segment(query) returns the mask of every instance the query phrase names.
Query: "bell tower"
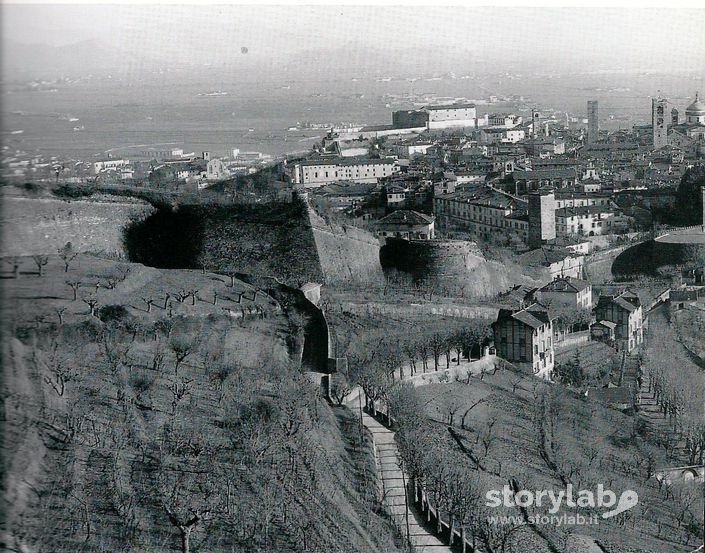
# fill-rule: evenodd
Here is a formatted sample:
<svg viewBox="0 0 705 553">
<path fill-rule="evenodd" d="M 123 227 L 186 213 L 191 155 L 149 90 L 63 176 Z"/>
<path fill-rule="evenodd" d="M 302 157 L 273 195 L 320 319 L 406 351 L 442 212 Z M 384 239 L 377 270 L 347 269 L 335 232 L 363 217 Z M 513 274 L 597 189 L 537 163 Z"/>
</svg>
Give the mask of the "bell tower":
<svg viewBox="0 0 705 553">
<path fill-rule="evenodd" d="M 653 146 L 655 150 L 668 144 L 668 139 L 667 135 L 668 125 L 666 119 L 666 114 L 667 100 L 660 97 L 652 99 L 652 118 L 653 140 Z"/>
</svg>

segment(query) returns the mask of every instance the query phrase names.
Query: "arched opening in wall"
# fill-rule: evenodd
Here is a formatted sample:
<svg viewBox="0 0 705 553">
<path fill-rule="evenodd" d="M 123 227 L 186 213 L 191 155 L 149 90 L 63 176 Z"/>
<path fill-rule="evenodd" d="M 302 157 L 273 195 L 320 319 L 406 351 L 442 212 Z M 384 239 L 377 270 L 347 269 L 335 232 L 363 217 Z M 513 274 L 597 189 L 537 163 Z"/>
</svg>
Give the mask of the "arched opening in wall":
<svg viewBox="0 0 705 553">
<path fill-rule="evenodd" d="M 307 301 L 300 303 L 307 319 L 304 328 L 304 340 L 302 356 L 302 366 L 307 370 L 319 372 L 327 372 L 328 368 L 328 358 L 329 340 L 327 323 L 321 312 L 314 306 Z"/>
</svg>

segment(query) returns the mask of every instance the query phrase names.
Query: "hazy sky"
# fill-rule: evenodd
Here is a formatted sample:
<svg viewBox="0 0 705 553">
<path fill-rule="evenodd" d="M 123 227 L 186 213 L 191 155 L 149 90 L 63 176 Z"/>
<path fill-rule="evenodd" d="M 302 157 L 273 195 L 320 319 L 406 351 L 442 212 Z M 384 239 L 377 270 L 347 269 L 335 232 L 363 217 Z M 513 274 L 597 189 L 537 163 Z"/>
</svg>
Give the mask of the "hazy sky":
<svg viewBox="0 0 705 553">
<path fill-rule="evenodd" d="M 204 58 L 225 61 L 241 55 L 240 46 L 247 46 L 250 56 L 283 59 L 298 51 L 316 49 L 335 49 L 345 45 L 364 45 L 374 49 L 389 50 L 412 47 L 432 51 L 444 50 L 452 54 L 469 51 L 476 56 L 497 59 L 530 57 L 548 65 L 555 63 L 564 66 L 584 60 L 630 66 L 635 69 L 652 70 L 662 63 L 674 68 L 702 72 L 705 67 L 705 9 L 512 8 L 393 6 L 285 6 L 281 7 L 185 5 L 21 5 L 3 4 L 2 31 L 3 41 L 60 45 L 91 39 L 131 52 L 141 52 L 149 56 L 202 62 Z"/>
</svg>

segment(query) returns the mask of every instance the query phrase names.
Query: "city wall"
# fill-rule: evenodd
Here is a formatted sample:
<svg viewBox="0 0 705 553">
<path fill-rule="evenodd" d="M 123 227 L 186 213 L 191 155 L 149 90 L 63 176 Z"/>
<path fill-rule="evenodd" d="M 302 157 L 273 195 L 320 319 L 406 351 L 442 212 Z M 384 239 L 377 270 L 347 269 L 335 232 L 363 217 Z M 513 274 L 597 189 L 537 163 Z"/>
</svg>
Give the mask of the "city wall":
<svg viewBox="0 0 705 553">
<path fill-rule="evenodd" d="M 143 220 L 155 210 L 152 206 L 143 201 L 120 198 L 103 197 L 98 199 L 64 201 L 59 199 L 10 197 L 4 196 L 2 203 L 2 242 L 1 251 L 3 256 L 48 255 L 56 254 L 57 249 L 70 242 L 75 250 L 83 252 L 102 253 L 122 257 L 126 255 L 123 242 L 123 231 L 133 220 Z"/>
<path fill-rule="evenodd" d="M 449 279 L 465 278 L 468 272 L 486 263 L 482 253 L 474 242 L 457 240 L 427 240 L 409 241 L 397 239 L 388 239 L 381 249 L 380 255 L 382 266 L 386 269 L 394 269 L 409 273 L 417 280 L 442 277 Z"/>
<path fill-rule="evenodd" d="M 397 271 L 408 274 L 415 282 L 429 284 L 436 287 L 437 291 L 460 297 L 475 299 L 487 299 L 505 291 L 518 282 L 527 282 L 532 280 L 523 273 L 524 268 L 519 267 L 513 268 L 497 261 L 487 261 L 474 242 L 458 240 L 405 241 L 396 239 L 388 239 L 380 252 L 382 267 L 388 274 Z"/>
<path fill-rule="evenodd" d="M 340 284 L 348 282 L 361 283 L 383 283 L 384 277 L 380 260 L 380 249 L 379 242 L 373 234 L 365 230 L 355 227 L 328 223 L 309 208 L 308 214 L 318 259 L 325 284 Z"/>
</svg>

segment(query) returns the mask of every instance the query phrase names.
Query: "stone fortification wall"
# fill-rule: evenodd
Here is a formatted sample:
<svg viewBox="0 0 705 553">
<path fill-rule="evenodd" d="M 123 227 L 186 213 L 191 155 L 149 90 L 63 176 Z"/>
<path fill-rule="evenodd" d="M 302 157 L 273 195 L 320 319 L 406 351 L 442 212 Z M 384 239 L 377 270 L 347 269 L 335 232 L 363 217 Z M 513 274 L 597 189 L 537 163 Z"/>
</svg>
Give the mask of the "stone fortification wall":
<svg viewBox="0 0 705 553">
<path fill-rule="evenodd" d="M 484 257 L 474 242 L 457 240 L 429 240 L 409 241 L 398 239 L 388 239 L 381 250 L 380 256 L 383 268 L 387 270 L 396 270 L 408 273 L 416 280 L 440 277 L 447 279 L 464 278 L 469 272 L 485 263 Z"/>
<path fill-rule="evenodd" d="M 309 209 L 308 214 L 318 259 L 325 284 L 360 283 L 382 283 L 384 278 L 380 261 L 380 245 L 378 240 L 371 232 L 355 227 L 329 223 Z"/>
<path fill-rule="evenodd" d="M 520 270 L 512 271 L 502 263 L 486 260 L 476 244 L 470 241 L 452 240 L 408 241 L 391 239 L 381 248 L 380 257 L 383 269 L 389 274 L 398 271 L 410 275 L 414 281 L 436 283 L 440 289 L 446 289 L 450 295 L 461 295 L 467 298 L 491 298 L 508 289 L 519 280 L 526 280 Z"/>
<path fill-rule="evenodd" d="M 654 276 L 663 273 L 679 273 L 681 267 L 689 268 L 702 267 L 705 263 L 705 244 L 689 243 L 668 243 L 660 241 L 649 240 L 627 248 L 616 256 L 611 266 L 611 272 L 614 279 L 619 279 L 641 275 Z"/>
<path fill-rule="evenodd" d="M 116 197 L 105 197 L 87 200 L 65 200 L 46 198 L 3 197 L 2 218 L 2 255 L 55 255 L 58 249 L 70 241 L 74 249 L 83 252 L 99 252 L 124 256 L 123 231 L 132 221 L 146 218 L 154 209 L 151 205 L 139 200 L 128 200 Z"/>
</svg>

